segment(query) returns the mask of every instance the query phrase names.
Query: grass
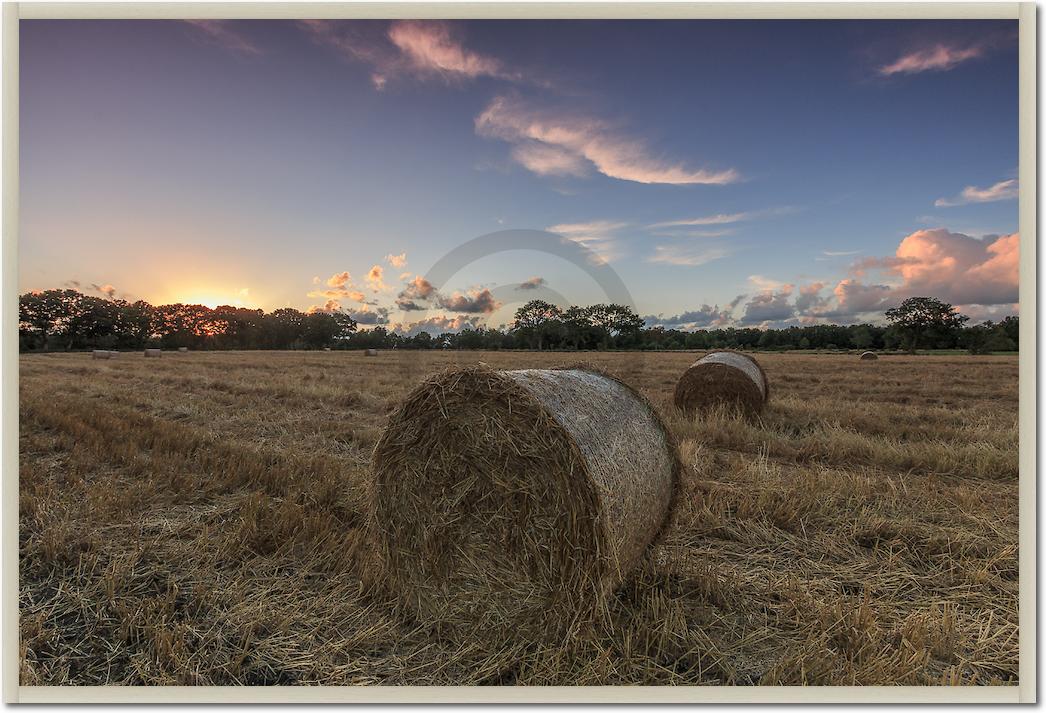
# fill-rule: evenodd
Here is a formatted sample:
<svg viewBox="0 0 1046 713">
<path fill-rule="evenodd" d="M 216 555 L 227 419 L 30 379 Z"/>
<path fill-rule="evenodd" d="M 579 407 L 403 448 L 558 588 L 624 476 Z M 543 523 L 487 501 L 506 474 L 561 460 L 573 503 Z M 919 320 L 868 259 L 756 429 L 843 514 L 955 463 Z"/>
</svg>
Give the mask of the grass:
<svg viewBox="0 0 1046 713">
<path fill-rule="evenodd" d="M 372 450 L 389 410 L 425 375 L 454 363 L 484 362 L 506 369 L 569 362 L 567 354 L 503 353 L 275 353 L 175 353 L 148 362 L 136 353 L 96 362 L 86 353 L 21 357 L 20 498 L 21 683 L 25 685 L 112 684 L 414 684 L 835 684 L 1015 684 L 1018 670 L 1017 358 L 893 355 L 862 363 L 853 355 L 761 354 L 774 397 L 761 417 L 746 421 L 724 411 L 689 420 L 669 408 L 675 381 L 694 355 L 626 353 L 586 355 L 586 360 L 614 371 L 662 407 L 687 465 L 677 518 L 661 546 L 611 600 L 606 624 L 587 638 L 555 647 L 486 649 L 481 643 L 444 640 L 421 623 L 402 618 L 374 589 L 374 569 L 364 555 L 362 493 Z"/>
</svg>

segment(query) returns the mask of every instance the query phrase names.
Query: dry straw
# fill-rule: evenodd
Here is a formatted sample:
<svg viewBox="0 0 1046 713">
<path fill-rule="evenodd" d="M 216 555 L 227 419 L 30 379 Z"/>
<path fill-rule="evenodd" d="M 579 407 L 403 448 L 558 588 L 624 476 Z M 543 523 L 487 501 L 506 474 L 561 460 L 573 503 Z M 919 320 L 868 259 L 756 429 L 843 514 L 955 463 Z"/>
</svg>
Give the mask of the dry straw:
<svg viewBox="0 0 1046 713">
<path fill-rule="evenodd" d="M 603 611 L 607 595 L 623 582 L 667 523 L 673 507 L 681 468 L 673 439 L 648 401 L 622 382 L 587 367 L 541 370 L 497 371 L 483 366 L 446 371 L 428 379 L 412 392 L 393 415 L 374 452 L 369 525 L 386 584 L 409 614 L 449 634 L 499 640 L 564 640 L 587 629 Z"/>
<path fill-rule="evenodd" d="M 160 358 L 163 350 L 156 348 L 148 348 L 144 350 L 144 357 L 149 358 Z"/>
<path fill-rule="evenodd" d="M 868 351 L 861 354 L 860 359 L 863 360 L 877 360 L 878 356 L 873 352 Z"/>
<path fill-rule="evenodd" d="M 674 402 L 677 407 L 688 412 L 703 411 L 724 404 L 737 406 L 746 412 L 753 413 L 760 411 L 768 400 L 770 394 L 769 383 L 765 373 L 755 358 L 743 353 L 723 350 L 709 353 L 689 367 L 679 379 L 674 394 Z"/>
</svg>

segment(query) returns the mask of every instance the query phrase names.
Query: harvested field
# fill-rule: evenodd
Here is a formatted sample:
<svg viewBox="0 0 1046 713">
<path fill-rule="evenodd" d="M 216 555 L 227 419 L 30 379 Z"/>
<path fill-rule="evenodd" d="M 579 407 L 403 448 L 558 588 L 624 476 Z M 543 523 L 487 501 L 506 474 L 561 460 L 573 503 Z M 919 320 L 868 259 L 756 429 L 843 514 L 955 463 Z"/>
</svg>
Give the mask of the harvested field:
<svg viewBox="0 0 1046 713">
<path fill-rule="evenodd" d="M 1018 670 L 1017 358 L 883 355 L 874 369 L 854 368 L 857 355 L 758 354 L 774 395 L 762 414 L 746 419 L 722 410 L 688 419 L 670 406 L 677 379 L 696 357 L 694 353 L 587 353 L 584 359 L 623 378 L 662 410 L 684 461 L 679 507 L 670 530 L 636 574 L 609 599 L 609 618 L 593 635 L 565 646 L 491 646 L 439 637 L 426 623 L 401 616 L 372 586 L 376 574 L 362 547 L 370 457 L 388 415 L 422 379 L 448 366 L 484 362 L 499 369 L 538 368 L 577 361 L 568 354 L 386 352 L 376 361 L 359 352 L 196 352 L 191 359 L 93 361 L 90 354 L 22 355 L 20 412 L 21 684 L 195 684 L 587 684 L 1014 684 Z"/>
</svg>

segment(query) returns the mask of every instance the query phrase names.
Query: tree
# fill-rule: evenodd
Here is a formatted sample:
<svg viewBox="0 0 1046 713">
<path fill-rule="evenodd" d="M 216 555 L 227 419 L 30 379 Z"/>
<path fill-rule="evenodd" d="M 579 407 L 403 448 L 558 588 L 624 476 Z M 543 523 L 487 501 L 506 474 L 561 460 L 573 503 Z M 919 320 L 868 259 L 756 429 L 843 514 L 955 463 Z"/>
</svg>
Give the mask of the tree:
<svg viewBox="0 0 1046 713">
<path fill-rule="evenodd" d="M 919 345 L 931 338 L 953 337 L 960 330 L 969 317 L 958 314 L 953 306 L 931 297 L 913 297 L 905 300 L 897 307 L 887 310 L 886 317 L 897 330 L 903 335 L 908 351 L 913 354 Z"/>
<path fill-rule="evenodd" d="M 514 327 L 528 341 L 537 349 L 541 350 L 547 337 L 560 322 L 562 317 L 562 312 L 558 307 L 542 300 L 531 300 L 518 309 L 515 314 Z"/>
</svg>

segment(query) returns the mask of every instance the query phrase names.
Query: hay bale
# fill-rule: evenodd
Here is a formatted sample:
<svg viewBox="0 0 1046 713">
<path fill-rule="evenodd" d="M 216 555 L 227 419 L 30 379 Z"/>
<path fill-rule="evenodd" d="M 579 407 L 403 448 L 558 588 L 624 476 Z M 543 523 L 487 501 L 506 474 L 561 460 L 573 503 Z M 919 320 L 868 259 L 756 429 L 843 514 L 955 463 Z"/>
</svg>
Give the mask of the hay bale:
<svg viewBox="0 0 1046 713">
<path fill-rule="evenodd" d="M 108 350 L 92 350 L 92 359 L 109 359 L 111 355 Z"/>
<path fill-rule="evenodd" d="M 721 404 L 734 405 L 749 413 L 759 412 L 768 400 L 770 394 L 769 383 L 765 373 L 754 357 L 738 352 L 724 350 L 709 353 L 689 367 L 679 379 L 674 394 L 674 402 L 677 408 L 689 412 L 703 411 Z"/>
<path fill-rule="evenodd" d="M 877 354 L 873 352 L 868 351 L 861 354 L 860 357 L 861 360 L 877 360 L 878 358 Z"/>
<path fill-rule="evenodd" d="M 365 356 L 372 357 L 374 357 L 378 355 L 378 351 L 375 349 L 367 349 L 365 353 Z"/>
<path fill-rule="evenodd" d="M 188 347 L 178 347 L 177 351 L 180 353 L 185 353 L 189 351 Z"/>
<path fill-rule="evenodd" d="M 331 350 L 331 348 L 329 347 L 323 347 L 323 351 L 328 352 L 332 351 Z"/>
<path fill-rule="evenodd" d="M 144 357 L 149 358 L 161 358 L 162 350 L 158 348 L 146 348 L 144 351 Z"/>
<path fill-rule="evenodd" d="M 653 408 L 631 388 L 613 378 L 588 368 L 500 371 L 481 366 L 443 372 L 418 386 L 393 414 L 373 453 L 373 477 L 369 490 L 369 527 L 387 586 L 413 615 L 453 635 L 560 641 L 587 626 L 600 614 L 608 594 L 621 584 L 665 526 L 674 505 L 680 469 L 675 443 Z"/>
</svg>

